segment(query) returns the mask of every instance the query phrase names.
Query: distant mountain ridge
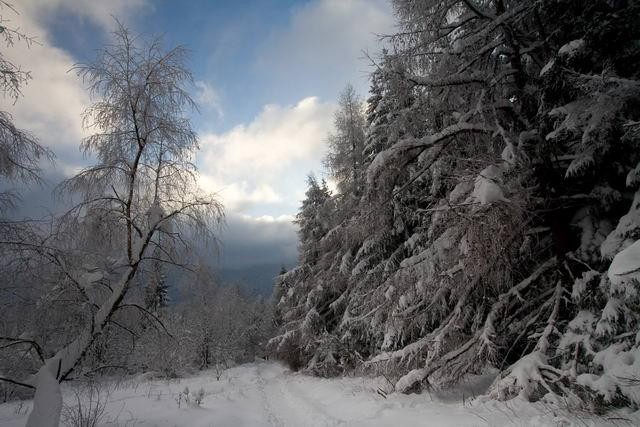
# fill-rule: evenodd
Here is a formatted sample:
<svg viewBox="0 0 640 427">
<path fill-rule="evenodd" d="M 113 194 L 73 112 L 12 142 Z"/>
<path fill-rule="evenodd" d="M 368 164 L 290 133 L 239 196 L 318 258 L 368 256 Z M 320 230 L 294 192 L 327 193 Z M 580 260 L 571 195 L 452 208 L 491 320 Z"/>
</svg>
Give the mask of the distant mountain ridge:
<svg viewBox="0 0 640 427">
<path fill-rule="evenodd" d="M 265 263 L 251 266 L 235 268 L 224 268 L 219 270 L 219 278 L 226 284 L 233 284 L 238 285 L 251 293 L 257 296 L 269 297 L 272 293 L 274 281 L 275 277 L 279 274 L 282 264 L 278 263 Z"/>
</svg>

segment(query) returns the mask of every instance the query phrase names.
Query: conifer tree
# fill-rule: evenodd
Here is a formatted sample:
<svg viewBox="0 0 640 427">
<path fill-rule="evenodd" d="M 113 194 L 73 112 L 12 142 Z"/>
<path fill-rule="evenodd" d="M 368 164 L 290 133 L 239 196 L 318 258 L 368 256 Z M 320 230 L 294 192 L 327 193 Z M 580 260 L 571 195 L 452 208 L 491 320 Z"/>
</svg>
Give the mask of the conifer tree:
<svg viewBox="0 0 640 427">
<path fill-rule="evenodd" d="M 315 265 L 304 264 L 281 278 L 296 299 L 280 299 L 280 311 L 295 310 L 297 342 L 308 343 L 296 362 L 314 372 L 325 373 L 357 366 L 394 377 L 396 391 L 408 391 L 428 385 L 446 385 L 491 366 L 501 372 L 488 393 L 494 398 L 559 399 L 593 409 L 593 402 L 640 404 L 628 380 L 640 376 L 635 365 L 623 362 L 636 359 L 640 322 L 634 307 L 638 306 L 640 203 L 638 194 L 640 93 L 638 69 L 640 28 L 640 7 L 633 2 L 529 1 L 511 0 L 468 1 L 396 0 L 394 6 L 402 31 L 388 38 L 388 47 L 372 76 L 358 173 L 346 173 L 350 153 L 339 137 L 330 145 L 327 163 L 341 193 L 353 195 L 346 205 L 339 198 L 328 222 L 334 224 L 321 239 Z M 332 356 L 334 371 L 313 369 Z M 336 136 L 344 129 L 337 120 Z"/>
</svg>

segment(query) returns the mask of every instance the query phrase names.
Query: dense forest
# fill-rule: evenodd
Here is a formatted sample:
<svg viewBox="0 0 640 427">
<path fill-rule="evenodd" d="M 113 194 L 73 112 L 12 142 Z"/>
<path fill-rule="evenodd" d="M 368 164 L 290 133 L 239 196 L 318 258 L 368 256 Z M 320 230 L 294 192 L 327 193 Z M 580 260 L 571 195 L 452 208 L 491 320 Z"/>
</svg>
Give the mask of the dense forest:
<svg viewBox="0 0 640 427">
<path fill-rule="evenodd" d="M 361 99 L 350 86 L 341 94 L 325 162 L 328 181 L 309 176 L 306 197 L 296 219 L 299 229 L 299 265 L 279 276 L 274 290 L 275 314 L 280 333 L 268 343 L 272 351 L 295 368 L 323 376 L 357 373 L 385 375 L 399 393 L 455 384 L 469 374 L 497 371 L 498 375 L 487 394 L 503 401 L 519 396 L 531 401 L 563 402 L 597 411 L 616 405 L 640 406 L 640 295 L 640 150 L 640 4 L 631 0 L 462 0 L 425 1 L 393 0 L 398 32 L 381 37 L 382 55 L 373 58 L 369 97 Z"/>
<path fill-rule="evenodd" d="M 191 52 L 184 46 L 167 47 L 166 38 L 134 33 L 112 16 L 109 39 L 85 61 L 64 72 L 81 82 L 86 102 L 81 118 L 84 138 L 78 140 L 83 166 L 64 165 L 52 193 L 62 210 L 35 220 L 20 215 L 21 190 L 42 186 L 58 153 L 44 144 L 3 106 L 0 110 L 0 421 L 29 426 L 98 425 L 108 407 L 114 424 L 189 425 L 273 425 L 410 424 L 433 415 L 446 424 L 489 422 L 466 404 L 464 390 L 470 379 L 493 380 L 478 403 L 483 414 L 512 406 L 497 401 L 517 401 L 523 411 L 545 409 L 540 419 L 560 425 L 555 408 L 596 421 L 640 418 L 640 3 L 632 0 L 392 0 L 396 32 L 379 36 L 379 51 L 365 54 L 371 66 L 368 95 L 348 84 L 338 98 L 321 174 L 309 174 L 304 199 L 294 221 L 299 238 L 297 266 L 279 272 L 269 300 L 232 284 L 214 266 L 226 220 L 221 195 L 201 188 L 198 157 L 217 157 L 218 151 L 199 152 L 203 126 L 193 126 L 198 82 L 188 67 Z M 32 46 L 40 42 L 12 21 L 21 9 L 0 1 L 0 90 L 6 102 L 18 103 L 33 76 L 6 51 L 16 45 Z M 457 389 L 462 391 L 462 405 L 441 407 L 414 392 Z M 261 270 L 239 265 L 236 277 L 252 277 L 254 288 L 266 295 Z M 262 226 L 282 220 L 271 216 L 253 217 L 229 210 Z M 314 115 L 326 108 L 314 97 L 301 100 Z M 285 129 L 322 128 L 297 119 Z M 230 138 L 249 152 L 256 141 Z M 209 134 L 209 145 L 222 145 L 216 134 Z M 282 108 L 266 103 L 262 115 Z M 230 133 L 264 126 L 235 126 Z M 128 403 L 130 420 L 118 419 Z M 514 422 L 503 412 L 500 423 Z"/>
</svg>

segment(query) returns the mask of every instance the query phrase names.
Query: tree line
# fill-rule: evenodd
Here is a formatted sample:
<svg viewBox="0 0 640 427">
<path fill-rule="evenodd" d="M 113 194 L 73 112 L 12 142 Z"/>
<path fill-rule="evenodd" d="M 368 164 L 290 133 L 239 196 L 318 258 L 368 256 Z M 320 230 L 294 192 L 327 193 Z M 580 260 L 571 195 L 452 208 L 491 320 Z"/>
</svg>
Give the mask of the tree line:
<svg viewBox="0 0 640 427">
<path fill-rule="evenodd" d="M 383 51 L 373 62 L 369 96 L 362 102 L 350 86 L 342 93 L 325 160 L 326 178 L 338 188 L 332 194 L 326 181 L 310 176 L 305 199 L 295 221 L 299 227 L 299 265 L 278 277 L 274 297 L 278 335 L 269 342 L 273 352 L 296 368 L 324 376 L 358 372 L 386 375 L 399 392 L 454 384 L 469 374 L 497 371 L 498 376 L 488 391 L 490 397 L 503 400 L 520 396 L 530 400 L 562 401 L 597 411 L 608 405 L 640 406 L 635 386 L 638 379 L 640 244 L 639 144 L 640 140 L 640 25 L 640 5 L 633 1 L 523 0 L 393 0 L 398 32 L 382 37 Z"/>
</svg>

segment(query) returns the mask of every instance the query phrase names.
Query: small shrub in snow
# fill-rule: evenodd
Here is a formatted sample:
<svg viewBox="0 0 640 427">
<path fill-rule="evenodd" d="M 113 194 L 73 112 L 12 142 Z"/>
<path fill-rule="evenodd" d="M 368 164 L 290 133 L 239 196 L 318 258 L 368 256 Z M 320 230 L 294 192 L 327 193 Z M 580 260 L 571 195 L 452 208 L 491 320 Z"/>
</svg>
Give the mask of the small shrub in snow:
<svg viewBox="0 0 640 427">
<path fill-rule="evenodd" d="M 61 418 L 62 424 L 72 427 L 94 427 L 99 425 L 105 416 L 105 408 L 107 404 L 109 392 L 99 384 L 93 382 L 74 388 L 74 403 L 68 405 L 64 404 L 61 413 Z"/>
<path fill-rule="evenodd" d="M 196 406 L 200 406 L 204 397 L 205 393 L 204 389 L 202 388 L 200 388 L 197 392 L 193 393 L 193 401 Z"/>
<path fill-rule="evenodd" d="M 181 392 L 180 392 L 176 398 L 176 401 L 178 405 L 178 408 L 180 408 L 183 401 L 187 405 L 199 407 L 201 404 L 205 395 L 205 392 L 203 388 L 200 388 L 197 392 L 190 391 L 188 387 L 184 387 L 186 388 Z"/>
</svg>

